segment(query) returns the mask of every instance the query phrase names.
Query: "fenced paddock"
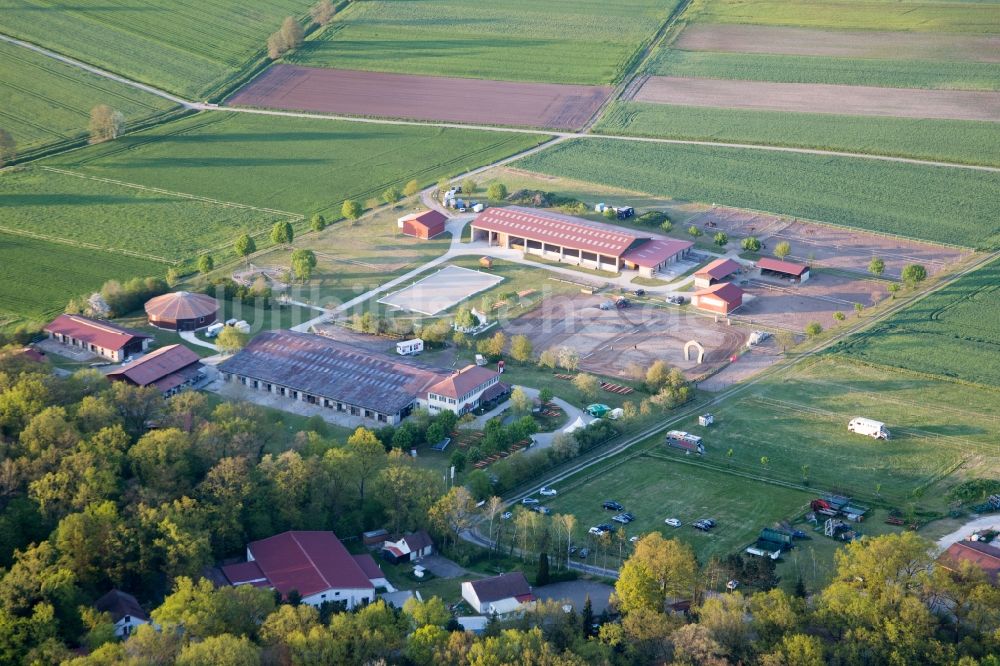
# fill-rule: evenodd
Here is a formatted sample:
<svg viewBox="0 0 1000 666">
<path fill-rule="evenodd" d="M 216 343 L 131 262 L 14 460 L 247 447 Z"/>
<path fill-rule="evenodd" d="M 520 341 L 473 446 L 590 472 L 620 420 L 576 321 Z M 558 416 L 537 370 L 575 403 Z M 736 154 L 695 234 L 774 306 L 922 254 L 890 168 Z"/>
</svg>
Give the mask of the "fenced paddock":
<svg viewBox="0 0 1000 666">
<path fill-rule="evenodd" d="M 502 281 L 502 277 L 485 272 L 449 265 L 401 290 L 380 299 L 379 303 L 402 309 L 427 315 L 435 315 L 444 311 L 475 294 L 490 288 Z"/>
</svg>

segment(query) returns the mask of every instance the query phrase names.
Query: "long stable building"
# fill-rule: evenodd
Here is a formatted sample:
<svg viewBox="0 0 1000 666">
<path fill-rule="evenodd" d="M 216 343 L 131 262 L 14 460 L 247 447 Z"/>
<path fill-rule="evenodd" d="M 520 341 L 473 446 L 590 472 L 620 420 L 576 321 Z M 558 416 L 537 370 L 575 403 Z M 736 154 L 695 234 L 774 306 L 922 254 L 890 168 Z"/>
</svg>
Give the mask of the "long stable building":
<svg viewBox="0 0 1000 666">
<path fill-rule="evenodd" d="M 321 336 L 291 331 L 267 331 L 258 335 L 242 350 L 217 366 L 225 381 L 239 383 L 250 388 L 382 423 L 396 424 L 411 413 L 415 406 L 428 406 L 428 395 L 447 396 L 455 389 L 455 401 L 435 400 L 435 409 L 448 409 L 460 414 L 483 401 L 483 394 L 494 399 L 500 396 L 505 386 L 498 381 L 498 373 L 483 368 L 465 369 L 457 373 L 421 365 Z"/>
<path fill-rule="evenodd" d="M 116 362 L 121 362 L 133 354 L 142 353 L 147 349 L 152 337 L 146 334 L 115 325 L 105 321 L 97 320 L 79 315 L 64 314 L 59 316 L 43 329 L 51 338 L 65 345 L 78 348 Z"/>
<path fill-rule="evenodd" d="M 478 215 L 471 224 L 473 240 L 486 240 L 489 244 L 518 250 L 552 260 L 615 273 L 623 269 L 635 270 L 644 277 L 650 277 L 670 264 L 684 257 L 693 246 L 692 242 L 659 237 L 643 236 L 624 229 L 569 216 L 514 206 L 502 208 L 491 208 Z"/>
</svg>

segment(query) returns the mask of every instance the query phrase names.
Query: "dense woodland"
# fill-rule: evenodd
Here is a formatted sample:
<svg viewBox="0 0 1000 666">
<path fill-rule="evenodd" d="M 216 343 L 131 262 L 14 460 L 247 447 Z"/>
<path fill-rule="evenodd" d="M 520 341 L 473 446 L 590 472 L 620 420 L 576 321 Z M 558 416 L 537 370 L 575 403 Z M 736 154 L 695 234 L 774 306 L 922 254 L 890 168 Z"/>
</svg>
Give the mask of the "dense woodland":
<svg viewBox="0 0 1000 666">
<path fill-rule="evenodd" d="M 638 543 L 617 584 L 614 614 L 565 613 L 559 604 L 541 604 L 518 620 L 492 623 L 482 638 L 458 631 L 446 606 L 435 597 L 397 611 L 378 602 L 356 612 L 304 607 L 251 587 L 215 589 L 202 575 L 214 562 L 241 555 L 246 542 L 290 529 L 331 529 L 343 537 L 384 525 L 394 532 L 428 527 L 455 558 L 470 556 L 454 535 L 479 519 L 475 495 L 460 487 L 447 489 L 438 473 L 418 467 L 398 448 L 416 440 L 427 441 L 454 427 L 453 417 L 419 415 L 407 429 L 356 432 L 344 442 L 328 438 L 321 424 L 292 436 L 267 412 L 243 403 L 214 403 L 204 394 L 189 392 L 164 401 L 156 391 L 109 383 L 94 370 L 61 378 L 9 347 L 0 359 L 0 664 L 193 664 L 681 664 L 1000 664 L 1000 591 L 971 569 L 955 573 L 932 565 L 930 544 L 911 533 L 851 544 L 839 557 L 835 581 L 826 589 L 785 594 L 768 571 L 742 571 L 747 590 L 721 595 L 710 592 L 735 563 L 698 563 L 687 545 L 652 534 Z M 95 599 L 114 586 L 137 595 L 162 630 L 143 627 L 125 643 L 114 640 L 110 620 L 89 608 Z M 566 544 L 543 524 L 518 518 L 536 533 L 530 543 L 522 535 L 517 549 L 556 555 Z M 669 602 L 694 599 L 690 615 L 667 613 Z M 495 517 L 499 501 L 486 502 L 485 519 Z"/>
</svg>

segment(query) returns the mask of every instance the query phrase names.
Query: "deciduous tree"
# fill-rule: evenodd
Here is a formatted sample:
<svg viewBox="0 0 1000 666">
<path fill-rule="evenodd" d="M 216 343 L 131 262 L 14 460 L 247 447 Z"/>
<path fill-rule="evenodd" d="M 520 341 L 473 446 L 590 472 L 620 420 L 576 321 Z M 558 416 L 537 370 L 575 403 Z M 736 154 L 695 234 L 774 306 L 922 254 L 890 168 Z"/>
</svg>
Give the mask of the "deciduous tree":
<svg viewBox="0 0 1000 666">
<path fill-rule="evenodd" d="M 291 256 L 291 264 L 295 277 L 304 283 L 309 280 L 317 263 L 316 255 L 312 250 L 306 249 L 296 249 Z"/>
<path fill-rule="evenodd" d="M 332 20 L 336 13 L 336 9 L 331 0 L 321 0 L 310 8 L 310 15 L 314 24 L 321 26 L 326 26 Z"/>
<path fill-rule="evenodd" d="M 326 228 L 327 224 L 326 218 L 320 213 L 315 213 L 311 216 L 310 223 L 310 229 L 315 232 L 319 232 L 324 230 Z"/>
<path fill-rule="evenodd" d="M 105 104 L 101 104 L 91 108 L 89 129 L 90 137 L 90 143 L 94 144 L 115 139 L 122 135 L 125 130 L 125 118 L 122 113 Z"/>
<path fill-rule="evenodd" d="M 720 231 L 715 234 L 713 238 L 714 244 L 718 246 L 723 247 L 728 244 L 729 238 L 727 234 Z"/>
<path fill-rule="evenodd" d="M 487 198 L 494 203 L 498 203 L 507 198 L 508 194 L 507 188 L 503 183 L 495 182 L 490 185 L 487 190 Z"/>
<path fill-rule="evenodd" d="M 533 351 L 533 347 L 529 338 L 525 335 L 516 335 L 511 340 L 511 344 L 510 353 L 512 358 L 519 363 L 527 363 L 532 359 Z"/>
<path fill-rule="evenodd" d="M 349 220 L 353 221 L 360 217 L 363 211 L 361 204 L 355 200 L 345 200 L 342 206 L 341 211 L 342 216 Z"/>
<path fill-rule="evenodd" d="M 206 274 L 214 270 L 214 261 L 212 256 L 208 254 L 200 256 L 198 260 L 198 269 L 202 274 Z"/>
<path fill-rule="evenodd" d="M 885 269 L 885 264 L 884 260 L 876 256 L 871 259 L 868 266 L 868 270 L 874 277 L 880 277 L 883 273 Z"/>
<path fill-rule="evenodd" d="M 791 247 L 789 242 L 785 241 L 781 241 L 775 246 L 774 250 L 774 254 L 777 258 L 782 259 L 788 256 L 791 252 Z"/>
<path fill-rule="evenodd" d="M 402 195 L 396 187 L 390 187 L 382 192 L 382 199 L 385 204 L 393 205 L 399 201 L 402 197 Z"/>
<path fill-rule="evenodd" d="M 226 326 L 218 335 L 215 342 L 217 348 L 224 354 L 233 354 L 239 351 L 245 347 L 249 340 L 249 335 L 238 330 L 232 326 Z"/>
<path fill-rule="evenodd" d="M 575 376 L 572 383 L 577 390 L 588 400 L 593 400 L 597 398 L 599 387 L 600 389 L 599 381 L 592 375 L 586 373 L 582 373 Z"/>
<path fill-rule="evenodd" d="M 271 241 L 275 244 L 288 244 L 294 241 L 294 230 L 290 222 L 286 221 L 278 221 L 272 228 L 270 235 Z"/>
<path fill-rule="evenodd" d="M 241 257 L 245 258 L 257 251 L 255 242 L 251 236 L 247 234 L 243 234 L 237 238 L 234 245 L 234 249 L 237 255 Z"/>
<path fill-rule="evenodd" d="M 901 275 L 902 279 L 908 286 L 913 287 L 917 284 L 925 280 L 927 276 L 927 272 L 923 265 L 917 264 L 909 264 L 903 268 Z"/>
<path fill-rule="evenodd" d="M 755 237 L 752 236 L 744 238 L 741 242 L 741 247 L 745 250 L 751 252 L 759 252 L 761 248 L 761 243 L 759 239 Z"/>
<path fill-rule="evenodd" d="M 665 539 L 657 532 L 652 532 L 638 541 L 634 552 L 621 567 L 619 579 L 615 586 L 615 597 L 619 609 L 625 614 L 641 609 L 662 613 L 665 609 L 665 602 L 669 597 L 691 598 L 695 590 L 697 563 L 690 546 L 674 539 Z"/>
<path fill-rule="evenodd" d="M 413 179 L 406 183 L 403 190 L 403 195 L 406 197 L 412 197 L 419 193 L 420 189 L 420 185 L 416 179 Z"/>
</svg>

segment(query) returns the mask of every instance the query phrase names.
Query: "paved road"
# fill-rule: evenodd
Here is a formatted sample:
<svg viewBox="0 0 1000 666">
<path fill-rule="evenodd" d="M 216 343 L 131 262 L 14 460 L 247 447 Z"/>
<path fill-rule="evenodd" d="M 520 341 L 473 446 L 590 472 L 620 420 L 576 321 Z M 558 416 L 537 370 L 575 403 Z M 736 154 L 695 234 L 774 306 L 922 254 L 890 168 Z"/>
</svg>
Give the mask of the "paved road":
<svg viewBox="0 0 1000 666">
<path fill-rule="evenodd" d="M 587 597 L 590 597 L 594 614 L 599 615 L 609 606 L 610 596 L 614 590 L 612 586 L 594 581 L 578 580 L 576 581 L 561 582 L 533 588 L 532 592 L 538 597 L 542 599 L 560 601 L 568 601 L 578 613 L 582 612 Z"/>
<path fill-rule="evenodd" d="M 936 542 L 938 547 L 942 550 L 946 549 L 956 542 L 960 541 L 973 532 L 988 529 L 996 529 L 1000 530 L 1000 514 L 994 513 L 994 514 L 981 517 L 968 522 L 958 529 L 951 533 L 942 537 Z"/>
<path fill-rule="evenodd" d="M 193 331 L 181 331 L 177 334 L 187 342 L 194 345 L 203 347 L 218 351 L 218 347 L 214 344 L 202 340 L 198 338 Z"/>
<path fill-rule="evenodd" d="M 849 152 L 737 143 L 607 135 L 589 132 L 560 132 L 485 125 L 365 118 L 327 114 L 226 107 L 187 100 L 148 85 L 140 83 L 18 39 L 0 33 L 0 40 L 29 49 L 67 64 L 166 99 L 192 110 L 334 120 L 359 123 L 469 129 L 484 131 L 543 135 L 559 140 L 576 139 L 598 139 L 650 143 L 737 148 L 767 151 L 854 158 L 1000 173 L 1000 168 L 984 166 L 957 164 L 937 161 Z M 476 170 L 472 173 L 495 167 L 502 163 L 523 157 L 533 151 L 550 147 L 552 141 L 538 148 Z"/>
</svg>

